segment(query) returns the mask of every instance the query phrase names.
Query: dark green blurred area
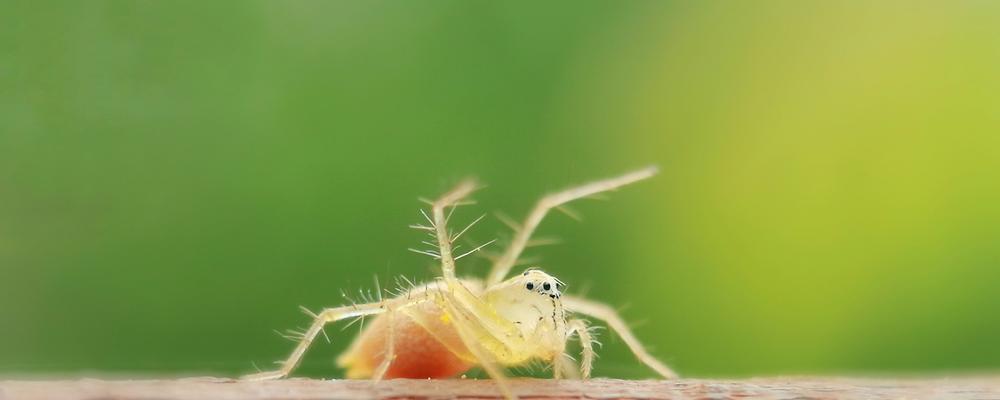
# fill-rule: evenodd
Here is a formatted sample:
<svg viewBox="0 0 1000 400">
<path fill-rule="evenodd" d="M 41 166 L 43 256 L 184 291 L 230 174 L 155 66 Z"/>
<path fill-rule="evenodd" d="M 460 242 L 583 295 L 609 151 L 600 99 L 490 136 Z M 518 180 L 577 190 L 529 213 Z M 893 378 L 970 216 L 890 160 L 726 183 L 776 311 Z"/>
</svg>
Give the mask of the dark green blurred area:
<svg viewBox="0 0 1000 400">
<path fill-rule="evenodd" d="M 538 265 L 592 298 L 629 306 L 624 313 L 653 352 L 688 376 L 979 371 L 1000 367 L 1000 7 L 997 2 L 338 2 L 16 1 L 0 3 L 0 374 L 107 373 L 244 373 L 285 356 L 293 345 L 271 332 L 308 323 L 297 308 L 339 305 L 342 291 L 354 292 L 402 274 L 424 280 L 434 276 L 431 260 L 406 251 L 422 238 L 405 226 L 419 221 L 417 196 L 432 197 L 462 177 L 473 174 L 489 185 L 457 218 L 463 222 L 499 209 L 520 218 L 543 192 L 655 163 L 661 175 L 613 194 L 608 202 L 581 201 L 582 223 L 555 214 L 543 224 L 541 235 L 561 237 L 563 244 L 529 251 L 543 259 Z M 607 332 L 595 374 L 619 377 L 652 376 Z M 340 377 L 331 360 L 357 331 L 329 329 L 334 344 L 319 343 L 308 355 L 299 375 Z M 479 243 L 504 234 L 496 220 L 477 227 L 471 235 Z M 458 265 L 462 273 L 482 276 L 488 263 L 468 257 Z"/>
</svg>

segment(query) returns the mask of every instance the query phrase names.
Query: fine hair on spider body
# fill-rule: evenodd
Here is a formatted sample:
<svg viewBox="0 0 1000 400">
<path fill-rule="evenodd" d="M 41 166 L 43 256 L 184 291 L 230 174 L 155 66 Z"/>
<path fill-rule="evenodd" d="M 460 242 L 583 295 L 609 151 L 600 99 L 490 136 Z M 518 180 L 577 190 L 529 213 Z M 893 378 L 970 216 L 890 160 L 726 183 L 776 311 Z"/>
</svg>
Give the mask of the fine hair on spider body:
<svg viewBox="0 0 1000 400">
<path fill-rule="evenodd" d="M 638 360 L 665 378 L 677 378 L 675 372 L 648 353 L 616 311 L 606 304 L 562 293 L 564 285 L 561 281 L 537 268 L 531 268 L 510 278 L 506 278 L 530 242 L 531 236 L 549 211 L 572 201 L 610 191 L 655 175 L 656 167 L 649 167 L 612 178 L 596 181 L 544 196 L 520 224 L 509 222 L 515 233 L 504 251 L 496 258 L 485 280 L 456 277 L 456 261 L 489 245 L 492 241 L 456 255 L 454 242 L 484 217 L 480 217 L 456 232 L 448 228 L 449 219 L 456 208 L 467 203 L 467 198 L 477 187 L 473 180 L 464 181 L 432 202 L 429 213 L 421 210 L 425 223 L 410 226 L 428 233 L 432 240 L 423 242 L 431 249 L 409 249 L 439 261 L 442 274 L 430 283 L 417 285 L 404 278 L 408 285 L 393 297 L 383 298 L 379 287 L 375 301 L 325 309 L 318 313 L 307 312 L 314 320 L 305 332 L 296 332 L 297 346 L 278 370 L 261 372 L 243 377 L 247 380 L 266 380 L 287 377 L 297 365 L 305 352 L 327 323 L 376 315 L 336 362 L 345 369 L 347 378 L 380 380 L 390 378 L 443 378 L 454 377 L 478 365 L 494 380 L 505 397 L 516 398 L 506 383 L 504 368 L 518 367 L 540 362 L 550 365 L 555 378 L 589 378 L 594 358 L 594 339 L 585 316 L 602 321 L 621 338 Z M 567 343 L 575 337 L 582 348 L 579 363 L 566 352 Z"/>
</svg>

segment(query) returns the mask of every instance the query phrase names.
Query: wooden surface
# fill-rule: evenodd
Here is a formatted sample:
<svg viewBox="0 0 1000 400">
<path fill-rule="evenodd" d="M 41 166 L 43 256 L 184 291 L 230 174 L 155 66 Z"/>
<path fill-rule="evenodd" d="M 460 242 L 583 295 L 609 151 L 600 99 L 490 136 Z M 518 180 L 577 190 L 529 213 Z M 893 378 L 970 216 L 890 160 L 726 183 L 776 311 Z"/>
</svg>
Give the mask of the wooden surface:
<svg viewBox="0 0 1000 400">
<path fill-rule="evenodd" d="M 789 400 L 826 399 L 957 399 L 1000 400 L 1000 377 L 977 377 L 979 378 L 890 379 L 810 378 L 763 378 L 743 380 L 710 380 L 684 379 L 672 381 L 631 381 L 608 379 L 594 379 L 587 381 L 532 379 L 515 379 L 511 382 L 513 390 L 523 398 L 559 399 L 564 398 L 621 398 L 710 400 L 715 399 L 785 399 Z M 200 399 L 330 399 L 409 398 L 434 399 L 441 398 L 482 399 L 499 398 L 498 393 L 490 380 L 390 380 L 374 385 L 369 381 L 293 379 L 264 382 L 244 382 L 220 378 L 185 378 L 168 380 L 12 380 L 0 381 L 0 399 L 59 399 L 64 400 L 87 399 L 146 399 L 169 400 Z"/>
</svg>

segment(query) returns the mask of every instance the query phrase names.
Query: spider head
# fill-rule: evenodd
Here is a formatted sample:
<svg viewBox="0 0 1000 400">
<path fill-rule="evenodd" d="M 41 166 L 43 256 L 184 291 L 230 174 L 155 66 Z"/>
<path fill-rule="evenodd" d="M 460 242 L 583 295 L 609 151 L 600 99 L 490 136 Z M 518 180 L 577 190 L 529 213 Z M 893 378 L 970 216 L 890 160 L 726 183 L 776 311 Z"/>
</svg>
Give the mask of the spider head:
<svg viewBox="0 0 1000 400">
<path fill-rule="evenodd" d="M 499 315 L 520 327 L 523 334 L 532 336 L 543 342 L 550 340 L 557 341 L 564 336 L 566 321 L 561 299 L 564 284 L 556 278 L 538 269 L 528 269 L 521 274 L 513 277 L 488 289 L 485 294 L 485 298 Z"/>
</svg>

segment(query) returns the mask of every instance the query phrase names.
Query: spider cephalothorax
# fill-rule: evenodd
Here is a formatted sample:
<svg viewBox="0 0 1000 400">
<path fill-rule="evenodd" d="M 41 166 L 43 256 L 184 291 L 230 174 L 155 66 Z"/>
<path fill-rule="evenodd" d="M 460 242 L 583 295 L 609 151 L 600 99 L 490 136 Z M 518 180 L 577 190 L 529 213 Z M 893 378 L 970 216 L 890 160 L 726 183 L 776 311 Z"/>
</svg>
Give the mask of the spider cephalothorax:
<svg viewBox="0 0 1000 400">
<path fill-rule="evenodd" d="M 533 338 L 536 350 L 531 351 L 535 357 L 550 361 L 564 350 L 567 325 L 566 316 L 561 297 L 561 281 L 537 269 L 532 269 L 490 288 L 486 290 L 482 297 L 486 303 L 490 304 L 500 317 L 509 321 L 518 327 L 523 336 Z"/>
<path fill-rule="evenodd" d="M 516 230 L 505 251 L 496 258 L 487 279 L 457 278 L 455 261 L 483 246 L 454 257 L 452 243 L 470 227 L 454 232 L 447 227 L 450 215 L 476 187 L 471 181 L 464 182 L 431 203 L 431 215 L 423 213 L 428 225 L 419 224 L 411 227 L 427 231 L 434 239 L 431 249 L 413 250 L 440 260 L 442 276 L 429 284 L 409 286 L 395 296 L 366 304 L 353 304 L 309 314 L 315 319 L 312 326 L 301 335 L 298 346 L 278 370 L 258 373 L 245 378 L 257 380 L 280 378 L 289 375 L 325 324 L 338 320 L 376 315 L 375 321 L 367 325 L 345 353 L 338 358 L 338 365 L 347 369 L 350 378 L 436 378 L 453 376 L 479 365 L 496 381 L 506 397 L 515 397 L 505 383 L 503 369 L 538 360 L 550 364 L 556 378 L 567 376 L 589 377 L 594 356 L 593 340 L 587 323 L 579 316 L 589 316 L 605 322 L 625 343 L 640 360 L 662 376 L 672 378 L 675 373 L 648 353 L 613 309 L 601 303 L 563 294 L 564 283 L 539 269 L 529 269 L 518 275 L 505 279 L 527 245 L 532 234 L 548 211 L 570 201 L 608 191 L 654 175 L 656 168 L 647 168 L 614 178 L 587 184 L 543 197 L 522 224 L 511 226 Z M 566 353 L 566 344 L 575 337 L 583 348 L 579 365 Z"/>
</svg>

